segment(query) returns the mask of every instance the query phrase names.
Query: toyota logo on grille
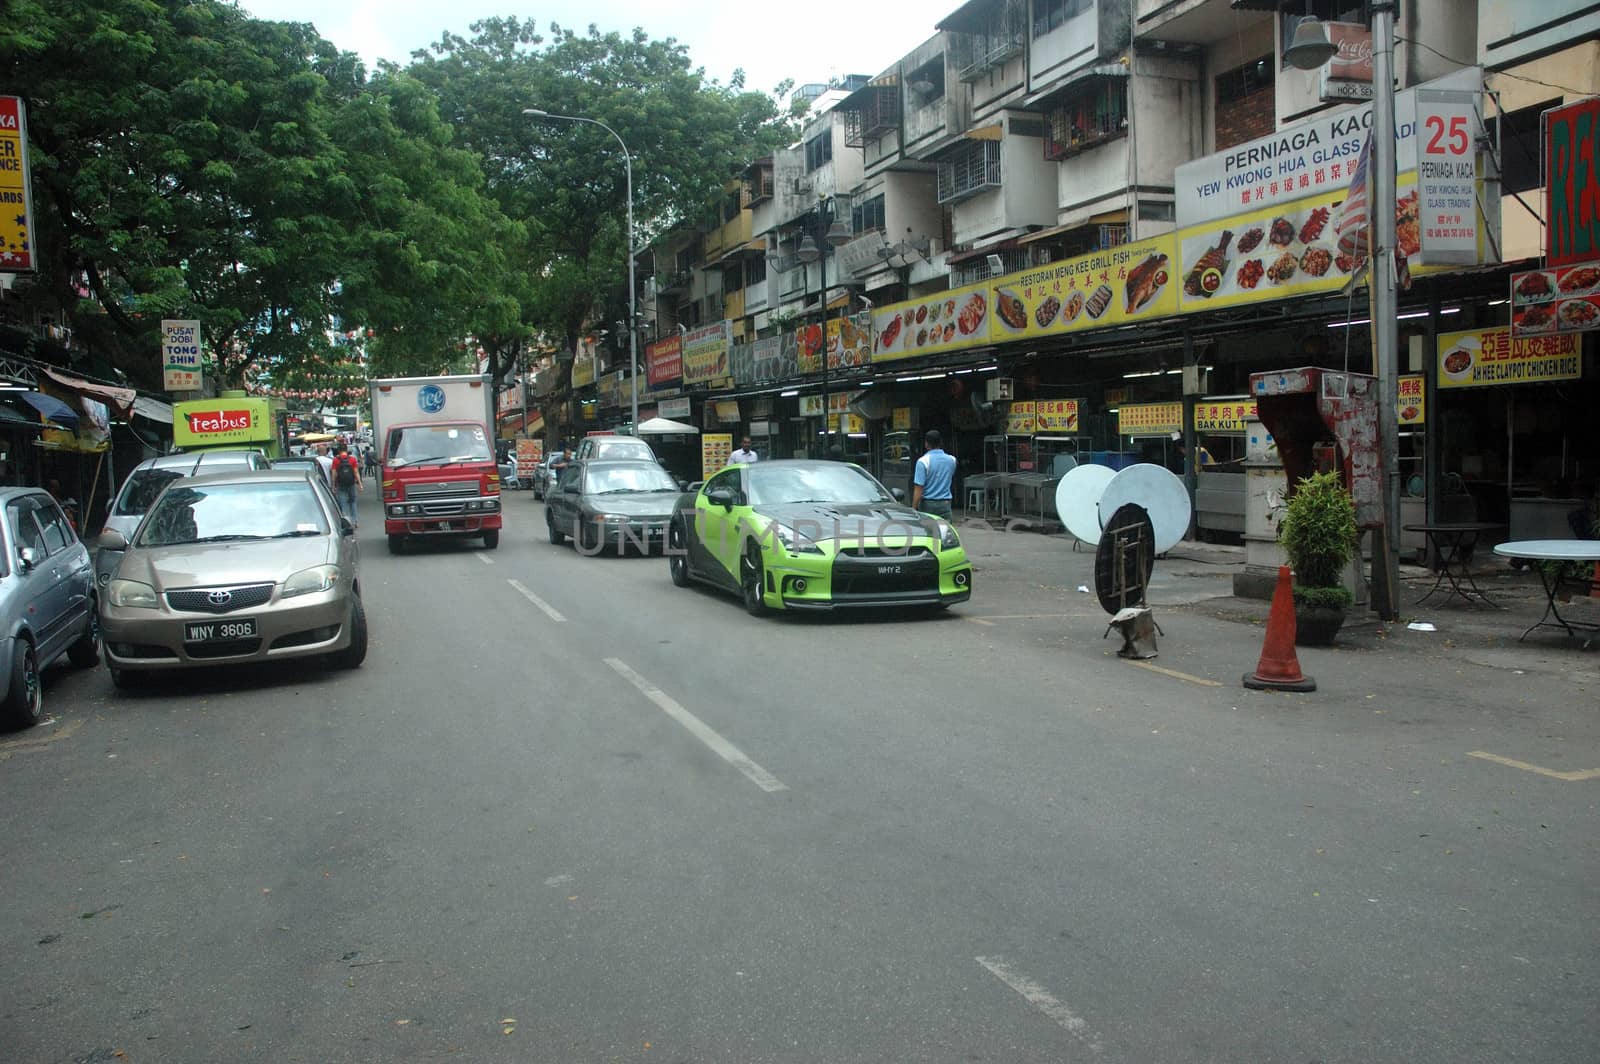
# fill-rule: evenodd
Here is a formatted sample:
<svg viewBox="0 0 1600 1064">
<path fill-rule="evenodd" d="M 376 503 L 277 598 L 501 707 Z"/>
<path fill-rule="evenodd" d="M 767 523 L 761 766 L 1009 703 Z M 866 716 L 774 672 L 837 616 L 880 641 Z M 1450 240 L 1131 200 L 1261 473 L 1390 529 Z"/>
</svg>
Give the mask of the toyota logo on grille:
<svg viewBox="0 0 1600 1064">
<path fill-rule="evenodd" d="M 214 606 L 224 606 L 229 604 L 232 600 L 233 596 L 232 592 L 225 590 L 214 590 L 207 593 L 207 601 Z"/>
</svg>

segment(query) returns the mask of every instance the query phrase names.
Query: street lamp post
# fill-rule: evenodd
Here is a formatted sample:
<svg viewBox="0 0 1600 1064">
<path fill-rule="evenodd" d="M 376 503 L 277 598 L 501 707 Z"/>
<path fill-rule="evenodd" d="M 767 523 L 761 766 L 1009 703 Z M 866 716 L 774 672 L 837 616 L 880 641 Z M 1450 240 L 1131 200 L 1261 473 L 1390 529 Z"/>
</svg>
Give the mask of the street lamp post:
<svg viewBox="0 0 1600 1064">
<path fill-rule="evenodd" d="M 630 411 L 632 431 L 635 435 L 639 432 L 638 401 L 638 376 L 637 335 L 638 323 L 635 272 L 635 236 L 631 171 L 632 155 L 620 135 L 608 125 L 592 118 L 554 114 L 537 108 L 525 108 L 522 113 L 533 118 L 591 124 L 604 130 L 616 140 L 624 155 L 627 209 L 628 291 L 629 312 L 628 331 L 629 340 L 631 399 Z"/>
<path fill-rule="evenodd" d="M 834 200 L 820 201 L 802 216 L 803 237 L 795 255 L 805 266 L 814 262 L 818 264 L 819 326 L 821 341 L 821 370 L 823 430 L 823 444 L 825 453 L 831 443 L 828 365 L 828 341 L 826 333 L 827 312 L 826 301 L 826 253 L 822 245 L 837 248 L 850 240 L 850 234 L 834 214 Z"/>
<path fill-rule="evenodd" d="M 1372 221 L 1374 231 L 1368 255 L 1373 304 L 1371 318 L 1375 347 L 1375 367 L 1379 388 L 1379 439 L 1381 455 L 1384 544 L 1373 552 L 1373 582 L 1380 595 L 1377 604 L 1380 615 L 1389 621 L 1398 618 L 1400 478 L 1398 464 L 1398 351 L 1395 200 L 1396 168 L 1393 57 L 1395 0 L 1375 0 L 1371 5 L 1373 20 L 1372 78 L 1374 91 L 1371 161 Z M 1285 60 L 1299 69 L 1316 70 L 1338 52 L 1315 19 L 1306 19 L 1297 27 L 1292 46 L 1285 51 Z"/>
</svg>

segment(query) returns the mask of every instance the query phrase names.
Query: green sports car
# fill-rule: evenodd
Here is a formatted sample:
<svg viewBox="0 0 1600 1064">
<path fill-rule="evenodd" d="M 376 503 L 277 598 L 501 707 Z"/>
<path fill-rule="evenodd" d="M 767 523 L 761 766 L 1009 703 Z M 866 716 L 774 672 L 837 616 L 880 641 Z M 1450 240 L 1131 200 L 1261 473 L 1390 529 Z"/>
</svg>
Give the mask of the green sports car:
<svg viewBox="0 0 1600 1064">
<path fill-rule="evenodd" d="M 672 581 L 680 587 L 697 580 L 739 594 L 752 615 L 772 609 L 807 610 L 904 606 L 941 609 L 970 598 L 973 571 L 951 522 L 922 514 L 897 501 L 886 488 L 858 465 L 831 461 L 781 460 L 727 467 L 706 481 L 699 491 L 682 496 L 669 526 L 667 551 Z"/>
</svg>

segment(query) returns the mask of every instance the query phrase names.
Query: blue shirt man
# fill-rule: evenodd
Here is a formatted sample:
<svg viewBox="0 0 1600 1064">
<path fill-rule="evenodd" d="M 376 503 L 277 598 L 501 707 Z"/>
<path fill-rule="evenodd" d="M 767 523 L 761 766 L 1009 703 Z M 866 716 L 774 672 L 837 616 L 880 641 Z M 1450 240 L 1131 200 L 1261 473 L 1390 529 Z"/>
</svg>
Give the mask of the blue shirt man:
<svg viewBox="0 0 1600 1064">
<path fill-rule="evenodd" d="M 938 430 L 929 430 L 925 435 L 925 452 L 915 463 L 912 507 L 918 511 L 947 518 L 952 516 L 952 486 L 957 464 L 956 459 L 941 448 L 942 439 Z"/>
</svg>

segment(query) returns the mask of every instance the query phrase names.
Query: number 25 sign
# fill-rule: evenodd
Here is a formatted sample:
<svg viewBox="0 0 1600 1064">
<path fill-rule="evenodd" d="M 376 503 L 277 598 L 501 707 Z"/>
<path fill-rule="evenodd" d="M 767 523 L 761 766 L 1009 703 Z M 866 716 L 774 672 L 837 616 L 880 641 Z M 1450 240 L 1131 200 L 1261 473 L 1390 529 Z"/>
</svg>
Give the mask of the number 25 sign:
<svg viewBox="0 0 1600 1064">
<path fill-rule="evenodd" d="M 1418 188 L 1417 223 L 1423 264 L 1473 264 L 1479 261 L 1479 213 L 1477 191 L 1477 142 L 1483 131 L 1475 94 L 1454 91 L 1417 89 Z"/>
</svg>

